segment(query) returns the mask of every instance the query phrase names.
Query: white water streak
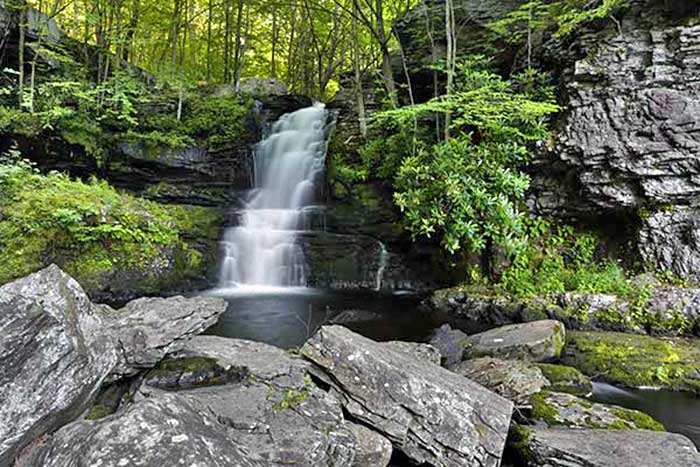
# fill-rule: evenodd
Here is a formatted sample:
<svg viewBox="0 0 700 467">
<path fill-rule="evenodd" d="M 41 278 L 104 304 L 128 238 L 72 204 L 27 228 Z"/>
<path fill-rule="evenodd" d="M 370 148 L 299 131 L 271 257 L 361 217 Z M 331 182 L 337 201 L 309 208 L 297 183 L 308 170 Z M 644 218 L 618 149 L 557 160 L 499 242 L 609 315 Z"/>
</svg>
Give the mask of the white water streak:
<svg viewBox="0 0 700 467">
<path fill-rule="evenodd" d="M 322 182 L 327 148 L 326 137 L 327 112 L 322 104 L 318 104 L 283 116 L 275 124 L 269 137 L 262 141 L 256 149 L 254 164 L 254 186 L 245 208 L 239 214 L 239 225 L 226 230 L 222 244 L 224 254 L 220 274 L 220 287 L 242 286 L 264 286 L 279 287 L 306 286 L 303 251 L 296 243 L 296 234 L 304 228 L 304 209 L 312 205 L 319 187 Z"/>
</svg>

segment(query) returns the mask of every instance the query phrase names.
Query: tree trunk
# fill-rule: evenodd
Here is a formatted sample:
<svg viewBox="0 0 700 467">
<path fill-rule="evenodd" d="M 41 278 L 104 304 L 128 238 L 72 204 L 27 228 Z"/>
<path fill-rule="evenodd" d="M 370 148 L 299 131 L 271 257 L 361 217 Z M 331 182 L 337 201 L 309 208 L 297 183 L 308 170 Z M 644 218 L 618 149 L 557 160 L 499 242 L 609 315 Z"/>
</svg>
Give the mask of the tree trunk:
<svg viewBox="0 0 700 467">
<path fill-rule="evenodd" d="M 225 9 L 225 23 L 224 46 L 224 67 L 223 80 L 227 85 L 230 81 L 230 47 L 231 25 L 231 0 L 226 0 Z"/>
<path fill-rule="evenodd" d="M 273 2 L 272 11 L 272 31 L 271 58 L 271 62 L 270 75 L 272 79 L 276 79 L 277 72 L 276 67 L 276 58 L 278 35 L 278 29 L 277 6 L 277 2 Z"/>
<path fill-rule="evenodd" d="M 382 76 L 389 99 L 390 103 L 395 108 L 398 104 L 398 100 L 391 62 L 391 57 L 389 47 L 389 39 L 386 34 L 385 30 L 383 14 L 383 0 L 376 0 L 375 5 L 376 34 L 378 39 L 382 55 Z"/>
<path fill-rule="evenodd" d="M 453 0 L 445 0 L 445 16 L 446 38 L 446 70 L 447 74 L 446 95 L 451 95 L 453 86 L 456 63 L 455 65 L 456 53 L 456 40 L 454 28 L 454 15 Z M 446 141 L 450 139 L 450 133 L 451 115 L 448 111 L 445 116 L 445 122 L 444 137 Z"/>
<path fill-rule="evenodd" d="M 19 78 L 18 89 L 18 103 L 20 109 L 23 105 L 23 101 L 25 74 L 25 62 L 24 58 L 25 54 L 26 20 L 26 5 L 23 4 L 19 16 L 19 42 L 18 47 L 19 73 L 18 80 Z"/>
<path fill-rule="evenodd" d="M 362 86 L 362 78 L 360 70 L 359 41 L 357 23 L 357 7 L 353 1 L 352 33 L 353 39 L 353 58 L 355 85 L 356 100 L 360 132 L 363 138 L 367 138 L 367 126 L 365 110 L 364 96 Z"/>
<path fill-rule="evenodd" d="M 237 11 L 237 16 L 235 36 L 234 67 L 234 89 L 238 92 L 240 76 L 240 71 L 241 51 L 242 45 L 241 41 L 242 33 L 242 27 L 244 0 L 238 0 Z"/>
</svg>

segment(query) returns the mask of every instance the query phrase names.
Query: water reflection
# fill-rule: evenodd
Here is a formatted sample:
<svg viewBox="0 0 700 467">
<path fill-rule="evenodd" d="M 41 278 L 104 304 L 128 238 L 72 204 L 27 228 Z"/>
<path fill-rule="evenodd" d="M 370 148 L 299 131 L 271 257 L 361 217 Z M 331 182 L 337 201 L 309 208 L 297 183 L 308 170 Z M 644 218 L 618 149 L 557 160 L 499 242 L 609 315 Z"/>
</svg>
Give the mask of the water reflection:
<svg viewBox="0 0 700 467">
<path fill-rule="evenodd" d="M 381 341 L 392 340 L 424 340 L 435 325 L 430 317 L 417 311 L 420 297 L 411 294 L 344 293 L 298 288 L 281 293 L 281 290 L 258 290 L 247 294 L 245 290 L 213 291 L 215 295 L 221 296 L 229 302 L 228 310 L 208 332 L 209 334 L 260 341 L 284 348 L 298 347 L 324 323 L 338 322 L 372 339 Z"/>
<path fill-rule="evenodd" d="M 694 444 L 700 448 L 700 400 L 692 394 L 666 391 L 623 389 L 604 383 L 594 383 L 593 398 L 596 402 L 613 404 L 645 412 L 664 425 L 668 431 L 683 434 L 692 440 Z"/>
</svg>

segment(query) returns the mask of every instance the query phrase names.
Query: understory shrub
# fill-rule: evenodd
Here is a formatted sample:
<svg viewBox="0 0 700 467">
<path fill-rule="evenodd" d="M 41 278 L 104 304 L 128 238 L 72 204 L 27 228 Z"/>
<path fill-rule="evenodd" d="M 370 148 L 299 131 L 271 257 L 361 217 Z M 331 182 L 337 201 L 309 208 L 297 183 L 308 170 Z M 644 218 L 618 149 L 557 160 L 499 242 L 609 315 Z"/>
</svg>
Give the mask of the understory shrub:
<svg viewBox="0 0 700 467">
<path fill-rule="evenodd" d="M 188 246 L 183 237 L 190 216 L 180 206 L 163 206 L 151 201 L 118 192 L 104 181 L 93 179 L 88 182 L 73 180 L 64 174 L 54 173 L 42 175 L 28 163 L 15 157 L 0 156 L 0 283 L 25 275 L 53 262 L 80 278 L 110 271 L 114 268 L 139 268 L 156 260 L 166 251 L 178 251 L 193 268 L 197 267 L 200 254 Z"/>
</svg>

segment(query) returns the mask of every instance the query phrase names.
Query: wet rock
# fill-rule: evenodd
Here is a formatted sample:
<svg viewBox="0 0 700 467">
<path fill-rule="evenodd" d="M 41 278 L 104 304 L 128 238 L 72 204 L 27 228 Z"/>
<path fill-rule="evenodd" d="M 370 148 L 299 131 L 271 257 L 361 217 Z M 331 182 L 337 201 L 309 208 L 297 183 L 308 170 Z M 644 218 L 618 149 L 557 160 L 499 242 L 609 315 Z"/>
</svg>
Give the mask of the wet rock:
<svg viewBox="0 0 700 467">
<path fill-rule="evenodd" d="M 452 325 L 470 332 L 486 330 L 506 324 L 551 319 L 563 322 L 568 330 L 596 330 L 626 332 L 642 334 L 647 333 L 662 335 L 689 335 L 696 331 L 700 317 L 700 288 L 672 286 L 648 277 L 630 279 L 630 286 L 637 288 L 632 297 L 620 297 L 613 294 L 592 294 L 568 292 L 524 299 L 510 298 L 489 289 L 465 286 L 437 291 L 425 303 L 434 315 L 446 317 Z M 641 305 L 644 312 L 638 312 Z"/>
<path fill-rule="evenodd" d="M 23 461 L 25 465 L 41 465 L 45 467 L 63 467 L 71 465 L 118 467 L 129 465 L 182 465 L 222 467 L 234 466 L 243 467 L 261 467 L 269 465 L 248 452 L 228 436 L 225 428 L 211 415 L 202 411 L 179 395 L 163 393 L 156 397 L 140 400 L 114 415 L 97 421 L 78 421 L 64 427 L 48 439 L 45 444 L 34 449 Z"/>
<path fill-rule="evenodd" d="M 527 427 L 524 441 L 521 445 L 521 456 L 528 460 L 527 467 L 656 467 L 663 466 L 688 467 L 700 465 L 700 456 L 690 440 L 679 434 L 641 430 L 606 430 L 555 428 L 533 428 Z"/>
<path fill-rule="evenodd" d="M 0 465 L 9 465 L 18 451 L 34 439 L 59 427 L 75 418 L 85 409 L 103 381 L 117 362 L 117 355 L 113 343 L 105 332 L 102 319 L 78 283 L 55 266 L 50 266 L 38 272 L 0 287 L 0 327 L 3 335 L 0 341 L 0 445 Z"/>
<path fill-rule="evenodd" d="M 368 310 L 345 310 L 340 313 L 329 320 L 329 324 L 348 325 L 358 323 L 362 323 L 374 321 L 380 319 L 382 315 L 376 312 Z"/>
<path fill-rule="evenodd" d="M 696 282 L 700 281 L 700 210 L 696 209 L 677 208 L 672 210 L 664 210 L 653 214 L 645 219 L 639 233 L 639 249 L 643 259 L 660 270 L 670 272 L 684 279 Z"/>
<path fill-rule="evenodd" d="M 444 324 L 432 332 L 429 342 L 433 347 L 437 348 L 441 355 L 441 362 L 444 366 L 449 367 L 461 362 L 464 352 L 464 346 L 463 344 L 467 337 L 465 333 L 459 330 L 454 329 L 448 324 Z"/>
<path fill-rule="evenodd" d="M 134 374 L 141 370 L 152 368 L 166 356 L 181 349 L 192 336 L 201 333 L 215 323 L 226 308 L 226 303 L 222 299 L 201 297 L 190 298 L 178 297 L 164 298 L 143 298 L 130 302 L 122 309 L 109 312 L 107 321 L 109 332 L 119 344 L 120 354 L 120 363 L 114 371 L 114 376 L 126 376 Z"/>
<path fill-rule="evenodd" d="M 435 347 L 429 344 L 397 341 L 392 341 L 383 343 L 382 345 L 393 350 L 401 352 L 413 357 L 438 365 L 441 363 L 441 354 Z"/>
<path fill-rule="evenodd" d="M 575 368 L 561 365 L 549 364 L 535 364 L 539 368 L 544 376 L 549 382 L 549 390 L 556 392 L 560 392 L 583 396 L 590 394 L 593 388 L 591 380 Z"/>
<path fill-rule="evenodd" d="M 498 466 L 500 462 L 512 410 L 512 403 L 469 380 L 423 360 L 414 358 L 363 337 L 339 326 L 325 326 L 301 350 L 301 354 L 316 365 L 315 374 L 331 386 L 331 393 L 337 396 L 350 415 L 389 439 L 394 446 L 414 462 L 446 466 Z"/>
<path fill-rule="evenodd" d="M 227 437 L 271 466 L 295 465 L 313 467 L 320 465 L 351 465 L 362 450 L 357 444 L 355 436 L 344 419 L 340 403 L 332 396 L 313 385 L 307 373 L 310 364 L 302 359 L 293 357 L 284 351 L 262 343 L 209 336 L 198 336 L 191 339 L 171 361 L 185 360 L 214 361 L 219 368 L 243 377 L 238 379 L 230 378 L 223 383 L 215 381 L 213 385 L 202 385 L 177 393 L 204 412 L 213 414 L 222 425 Z M 159 394 L 159 390 L 143 386 L 140 391 L 142 395 Z"/>
<path fill-rule="evenodd" d="M 492 290 L 486 287 L 477 287 L 464 285 L 435 291 L 424 303 L 425 308 L 440 317 L 446 318 L 451 327 L 470 333 L 485 331 L 492 328 L 521 321 L 522 303 L 497 294 Z"/>
<path fill-rule="evenodd" d="M 580 427 L 600 429 L 640 429 L 658 431 L 664 431 L 663 425 L 644 413 L 619 407 L 591 402 L 587 400 L 570 394 L 546 391 L 533 396 L 531 400 L 532 408 L 531 415 L 533 419 L 542 421 L 551 426 L 561 425 L 571 427 Z"/>
<path fill-rule="evenodd" d="M 348 423 L 348 427 L 353 434 L 357 444 L 357 453 L 354 461 L 352 467 L 384 467 L 388 465 L 392 454 L 392 447 L 391 442 L 376 432 L 364 426 L 352 423 Z"/>
<path fill-rule="evenodd" d="M 514 360 L 502 360 L 490 357 L 483 357 L 462 362 L 450 368 L 450 371 L 460 374 L 510 400 L 517 406 L 525 406 L 529 404 L 530 396 L 541 392 L 549 383 L 540 370 L 532 364 Z"/>
<path fill-rule="evenodd" d="M 536 362 L 542 362 L 558 358 L 564 345 L 566 332 L 562 323 L 552 320 L 543 320 L 528 323 L 505 326 L 481 333 L 469 336 L 465 342 L 465 357 L 490 356 Z"/>
<path fill-rule="evenodd" d="M 611 332 L 570 332 L 567 336 L 567 342 L 562 355 L 562 362 L 579 370 L 586 375 L 603 381 L 628 387 L 655 387 L 673 390 L 700 392 L 700 344 L 693 339 L 673 338 L 658 338 Z"/>
<path fill-rule="evenodd" d="M 401 255 L 389 251 L 383 243 L 372 237 L 366 235 L 346 234 L 338 234 L 318 231 L 300 234 L 298 241 L 304 255 L 305 263 L 305 275 L 308 286 L 344 290 L 376 291 L 385 290 L 426 290 L 431 286 L 431 282 L 425 279 L 428 275 L 421 277 L 409 268 Z"/>
</svg>

